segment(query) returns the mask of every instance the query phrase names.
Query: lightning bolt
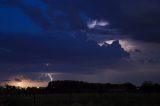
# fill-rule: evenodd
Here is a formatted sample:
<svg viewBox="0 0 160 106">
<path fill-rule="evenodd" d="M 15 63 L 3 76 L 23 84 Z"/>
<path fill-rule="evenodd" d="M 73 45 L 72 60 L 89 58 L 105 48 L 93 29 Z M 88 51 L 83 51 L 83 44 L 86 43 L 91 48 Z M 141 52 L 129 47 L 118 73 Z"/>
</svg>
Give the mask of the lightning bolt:
<svg viewBox="0 0 160 106">
<path fill-rule="evenodd" d="M 53 78 L 51 73 L 47 73 L 47 75 L 50 79 L 51 83 L 53 80 Z"/>
</svg>

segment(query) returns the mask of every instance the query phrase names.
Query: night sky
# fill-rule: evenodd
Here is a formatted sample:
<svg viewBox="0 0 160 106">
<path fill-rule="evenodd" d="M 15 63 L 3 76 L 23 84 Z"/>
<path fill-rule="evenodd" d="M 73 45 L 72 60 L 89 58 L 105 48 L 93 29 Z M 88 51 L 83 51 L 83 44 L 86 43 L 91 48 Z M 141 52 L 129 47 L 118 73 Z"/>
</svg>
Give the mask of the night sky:
<svg viewBox="0 0 160 106">
<path fill-rule="evenodd" d="M 51 80 L 78 80 L 91 82 L 112 83 L 119 83 L 130 82 L 135 84 L 139 84 L 146 81 L 160 82 L 160 0 L 0 0 L 0 83 L 25 87 L 28 86 L 45 86 Z"/>
</svg>

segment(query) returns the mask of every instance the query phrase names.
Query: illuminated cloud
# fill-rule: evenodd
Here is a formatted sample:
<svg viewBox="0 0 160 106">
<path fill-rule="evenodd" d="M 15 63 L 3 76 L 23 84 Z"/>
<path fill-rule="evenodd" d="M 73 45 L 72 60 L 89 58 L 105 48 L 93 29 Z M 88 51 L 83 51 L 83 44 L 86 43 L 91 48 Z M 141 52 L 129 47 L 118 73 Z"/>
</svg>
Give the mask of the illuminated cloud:
<svg viewBox="0 0 160 106">
<path fill-rule="evenodd" d="M 128 52 L 132 52 L 136 50 L 137 49 L 139 49 L 139 46 L 133 42 L 134 41 L 127 39 L 126 41 L 125 39 L 123 40 L 124 39 L 120 40 L 120 45 L 121 43 L 122 48 Z"/>
<path fill-rule="evenodd" d="M 87 25 L 89 29 L 94 29 L 96 27 L 104 27 L 110 24 L 106 21 L 102 20 L 99 21 L 97 20 L 91 20 L 87 22 Z"/>
<path fill-rule="evenodd" d="M 129 53 L 134 51 L 140 49 L 140 48 L 136 43 L 131 40 L 127 39 L 120 39 L 119 38 L 119 43 L 124 50 Z M 99 45 L 101 46 L 105 45 L 105 46 L 113 44 L 116 40 L 118 40 L 118 39 L 115 40 L 105 40 L 104 42 L 100 42 Z"/>
<path fill-rule="evenodd" d="M 106 44 L 111 44 L 116 40 L 108 40 L 104 42 L 108 43 Z"/>
</svg>

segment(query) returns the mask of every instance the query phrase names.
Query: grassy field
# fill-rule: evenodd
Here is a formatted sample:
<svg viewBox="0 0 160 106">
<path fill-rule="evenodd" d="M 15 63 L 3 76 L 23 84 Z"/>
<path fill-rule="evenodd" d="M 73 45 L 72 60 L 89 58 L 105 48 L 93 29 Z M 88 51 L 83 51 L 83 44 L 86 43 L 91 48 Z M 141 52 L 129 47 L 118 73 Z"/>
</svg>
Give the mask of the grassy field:
<svg viewBox="0 0 160 106">
<path fill-rule="evenodd" d="M 2 102 L 0 106 L 39 106 L 160 106 L 160 94 L 145 94 L 119 93 L 111 93 L 109 94 L 51 94 L 35 95 L 35 101 L 34 99 L 34 95 L 12 95 L 8 96 L 5 102 L 6 103 L 2 105 Z"/>
</svg>

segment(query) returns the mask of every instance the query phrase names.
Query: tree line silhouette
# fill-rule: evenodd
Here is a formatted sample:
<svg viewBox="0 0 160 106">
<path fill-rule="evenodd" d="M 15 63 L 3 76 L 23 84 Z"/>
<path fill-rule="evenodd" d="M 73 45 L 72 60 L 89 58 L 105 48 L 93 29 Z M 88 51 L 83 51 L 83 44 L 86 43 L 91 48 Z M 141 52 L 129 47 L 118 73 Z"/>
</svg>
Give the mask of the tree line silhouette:
<svg viewBox="0 0 160 106">
<path fill-rule="evenodd" d="M 50 94 L 63 93 L 61 94 L 70 93 L 112 93 L 121 92 L 141 93 L 160 93 L 160 84 L 158 84 L 148 81 L 145 82 L 139 87 L 136 86 L 131 83 L 118 84 L 104 83 L 106 84 L 98 83 L 89 83 L 81 81 L 77 81 L 65 80 L 63 81 L 55 81 L 49 82 L 47 87 L 35 88 L 37 87 L 19 88 L 21 87 L 10 86 L 8 85 L 4 87 L 0 87 L 0 94 Z"/>
</svg>

